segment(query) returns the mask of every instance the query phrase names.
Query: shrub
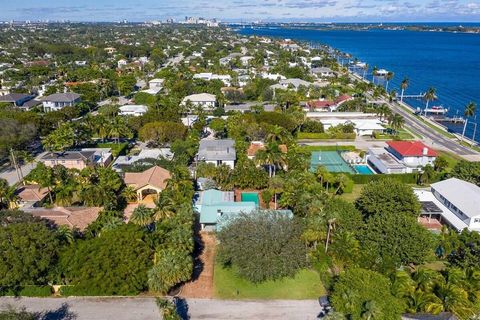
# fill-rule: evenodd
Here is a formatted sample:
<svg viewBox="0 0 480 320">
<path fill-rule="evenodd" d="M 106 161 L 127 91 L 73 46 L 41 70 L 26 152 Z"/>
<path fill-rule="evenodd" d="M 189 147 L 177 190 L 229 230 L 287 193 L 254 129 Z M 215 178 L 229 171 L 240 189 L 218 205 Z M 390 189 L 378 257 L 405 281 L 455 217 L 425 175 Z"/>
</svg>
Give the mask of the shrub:
<svg viewBox="0 0 480 320">
<path fill-rule="evenodd" d="M 309 139 L 326 140 L 330 139 L 341 140 L 353 140 L 357 137 L 355 133 L 331 132 L 319 133 L 312 133 L 300 132 L 296 135 L 298 139 Z"/>
<path fill-rule="evenodd" d="M 47 285 L 48 286 L 26 286 L 20 290 L 19 294 L 20 296 L 31 297 L 46 297 L 51 296 L 53 292 L 52 287 Z"/>
<path fill-rule="evenodd" d="M 218 238 L 220 242 L 219 255 L 220 260 L 226 265 L 233 265 L 240 275 L 253 282 L 260 282 L 271 279 L 294 276 L 298 270 L 306 266 L 306 249 L 301 237 L 303 227 L 301 222 L 282 213 L 274 211 L 256 212 L 248 214 L 241 214 L 230 220 L 223 223 L 227 225 L 219 231 Z"/>
</svg>

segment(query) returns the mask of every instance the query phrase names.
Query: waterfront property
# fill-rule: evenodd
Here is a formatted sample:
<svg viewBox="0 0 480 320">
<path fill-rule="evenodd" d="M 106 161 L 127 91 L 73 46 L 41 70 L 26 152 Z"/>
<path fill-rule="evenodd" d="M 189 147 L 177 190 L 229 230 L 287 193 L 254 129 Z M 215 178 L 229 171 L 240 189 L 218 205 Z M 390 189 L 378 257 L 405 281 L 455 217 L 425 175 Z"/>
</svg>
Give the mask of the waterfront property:
<svg viewBox="0 0 480 320">
<path fill-rule="evenodd" d="M 326 130 L 332 127 L 349 124 L 353 125 L 355 133 L 359 136 L 370 136 L 375 132 L 384 132 L 385 127 L 376 114 L 371 113 L 351 112 L 307 112 L 307 118 L 321 122 Z M 313 105 L 315 111 L 322 110 L 315 107 L 319 105 L 325 105 L 327 109 L 332 110 L 336 109 L 341 104 L 338 99 L 334 103 L 330 102 L 320 101 Z M 343 102 L 348 101 L 347 95 L 342 98 L 339 97 Z"/>
<path fill-rule="evenodd" d="M 236 157 L 235 142 L 231 139 L 224 139 L 220 140 L 200 140 L 199 150 L 197 156 L 197 161 L 201 161 L 214 164 L 216 167 L 223 164 L 228 166 L 233 169 L 235 165 Z"/>
<path fill-rule="evenodd" d="M 420 189 L 414 190 L 422 205 L 422 215 L 430 221 L 434 220 L 452 227 L 459 231 L 466 229 L 473 231 L 480 231 L 480 188 L 472 183 L 455 178 L 451 178 L 446 180 L 432 184 L 430 190 Z"/>
<path fill-rule="evenodd" d="M 387 141 L 388 148 L 370 148 L 367 155 L 368 163 L 374 167 L 378 172 L 386 174 L 411 173 L 421 171 L 424 166 L 429 165 L 433 166 L 433 164 L 438 154 L 436 151 L 428 147 L 420 141 Z"/>
</svg>

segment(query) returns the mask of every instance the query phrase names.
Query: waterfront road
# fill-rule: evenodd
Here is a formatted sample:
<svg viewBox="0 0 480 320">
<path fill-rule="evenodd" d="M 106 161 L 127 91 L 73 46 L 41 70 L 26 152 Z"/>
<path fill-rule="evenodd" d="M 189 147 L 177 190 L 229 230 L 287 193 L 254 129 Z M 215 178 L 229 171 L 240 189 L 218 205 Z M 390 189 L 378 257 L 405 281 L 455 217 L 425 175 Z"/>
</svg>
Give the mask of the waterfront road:
<svg viewBox="0 0 480 320">
<path fill-rule="evenodd" d="M 480 160 L 480 153 L 462 145 L 458 142 L 452 139 L 446 137 L 433 129 L 419 119 L 409 110 L 396 103 L 387 103 L 393 111 L 403 116 L 405 121 L 405 127 L 423 138 L 423 141 L 431 146 L 435 149 L 441 149 L 461 156 L 469 160 Z"/>
<path fill-rule="evenodd" d="M 463 146 L 458 141 L 449 138 L 445 136 L 433 129 L 417 117 L 406 104 L 400 103 L 391 103 L 382 98 L 380 101 L 387 105 L 395 112 L 403 116 L 405 121 L 404 127 L 417 135 L 422 137 L 423 142 L 435 149 L 443 150 L 457 155 L 469 161 L 480 161 L 480 153 L 470 148 Z M 351 73 L 349 73 L 350 78 L 368 83 L 369 81 Z M 367 98 L 373 99 L 371 95 L 367 95 Z"/>
<path fill-rule="evenodd" d="M 109 298 L 85 297 L 53 298 L 24 298 L 0 297 L 0 309 L 5 310 L 11 307 L 18 308 L 24 308 L 28 311 L 40 314 L 40 319 L 47 320 L 57 319 L 68 320 L 102 320 L 106 319 L 125 320 L 155 320 L 162 319 L 154 298 L 126 297 Z M 318 300 L 239 300 L 195 299 L 180 300 L 177 304 L 177 308 L 182 315 L 182 319 L 247 319 L 251 320 L 270 319 L 308 320 L 316 319 L 321 309 Z"/>
</svg>

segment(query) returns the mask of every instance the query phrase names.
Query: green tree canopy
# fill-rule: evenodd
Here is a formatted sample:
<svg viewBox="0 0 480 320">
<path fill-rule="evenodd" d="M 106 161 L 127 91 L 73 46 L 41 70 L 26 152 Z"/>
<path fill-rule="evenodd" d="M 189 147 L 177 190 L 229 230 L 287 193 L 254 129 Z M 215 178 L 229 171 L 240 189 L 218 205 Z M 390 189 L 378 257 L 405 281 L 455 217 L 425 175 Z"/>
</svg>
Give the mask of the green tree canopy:
<svg viewBox="0 0 480 320">
<path fill-rule="evenodd" d="M 240 275 L 253 282 L 259 282 L 271 279 L 278 279 L 283 277 L 292 276 L 301 268 L 306 267 L 306 253 L 304 244 L 301 240 L 302 226 L 300 222 L 276 211 L 256 212 L 249 214 L 241 214 L 229 222 L 217 235 L 220 242 L 219 255 L 222 262 L 226 265 L 230 264 L 235 267 Z"/>
<path fill-rule="evenodd" d="M 373 181 L 365 186 L 360 196 L 356 201 L 356 206 L 363 214 L 366 217 L 386 212 L 393 213 L 406 213 L 414 216 L 418 216 L 420 212 L 420 204 L 411 187 L 401 182 L 390 178 L 386 178 L 378 181 Z"/>
<path fill-rule="evenodd" d="M 331 298 L 332 304 L 336 311 L 340 312 L 346 315 L 348 319 L 356 320 L 363 319 L 393 320 L 400 319 L 403 308 L 401 301 L 393 296 L 390 291 L 390 282 L 388 278 L 376 272 L 358 268 L 347 269 L 347 270 L 340 275 L 334 286 Z"/>
<path fill-rule="evenodd" d="M 111 230 L 103 231 L 99 237 L 80 241 L 68 248 L 61 256 L 60 265 L 67 283 L 75 285 L 78 292 L 83 292 L 89 295 L 136 295 L 147 288 L 147 273 L 152 264 L 151 255 L 151 250 L 144 240 L 144 233 L 139 227 L 132 224 L 118 226 Z"/>
<path fill-rule="evenodd" d="M 17 222 L 5 225 L 0 228 L 0 287 L 13 287 L 25 285 L 45 285 L 51 277 L 51 272 L 54 268 L 58 257 L 59 243 L 55 231 L 47 227 L 46 223 L 38 220 Z M 15 215 L 14 219 L 18 221 L 19 217 Z"/>
</svg>

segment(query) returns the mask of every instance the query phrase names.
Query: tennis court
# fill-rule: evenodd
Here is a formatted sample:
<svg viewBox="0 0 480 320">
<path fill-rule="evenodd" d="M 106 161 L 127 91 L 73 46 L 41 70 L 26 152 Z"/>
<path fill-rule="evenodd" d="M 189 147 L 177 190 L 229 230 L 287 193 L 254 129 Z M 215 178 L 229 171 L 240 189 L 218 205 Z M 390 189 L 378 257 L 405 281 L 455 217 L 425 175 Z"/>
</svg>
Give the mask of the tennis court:
<svg viewBox="0 0 480 320">
<path fill-rule="evenodd" d="M 318 166 L 323 166 L 330 172 L 341 172 L 354 174 L 355 172 L 343 159 L 338 152 L 334 151 L 320 151 L 316 152 L 312 152 L 310 166 L 310 171 L 315 171 Z"/>
</svg>

